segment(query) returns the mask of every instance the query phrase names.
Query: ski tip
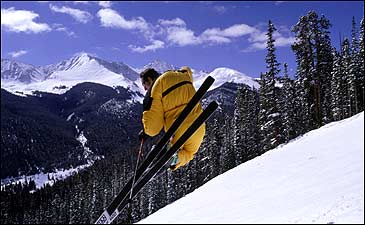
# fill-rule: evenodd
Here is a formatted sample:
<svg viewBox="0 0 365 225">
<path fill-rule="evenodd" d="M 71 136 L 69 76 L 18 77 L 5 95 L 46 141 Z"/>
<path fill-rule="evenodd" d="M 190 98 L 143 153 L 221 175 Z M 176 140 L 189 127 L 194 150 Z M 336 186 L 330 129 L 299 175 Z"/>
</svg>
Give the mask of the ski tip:
<svg viewBox="0 0 365 225">
<path fill-rule="evenodd" d="M 95 223 L 96 224 L 109 224 L 111 223 L 111 219 L 109 213 L 106 211 L 103 212 L 103 213 L 98 219 Z"/>
<path fill-rule="evenodd" d="M 211 107 L 215 110 L 217 107 L 218 109 L 218 103 L 216 101 L 212 101 L 209 105 Z"/>
<path fill-rule="evenodd" d="M 208 76 L 206 79 L 206 83 L 207 82 L 211 85 L 215 80 L 212 76 Z"/>
</svg>

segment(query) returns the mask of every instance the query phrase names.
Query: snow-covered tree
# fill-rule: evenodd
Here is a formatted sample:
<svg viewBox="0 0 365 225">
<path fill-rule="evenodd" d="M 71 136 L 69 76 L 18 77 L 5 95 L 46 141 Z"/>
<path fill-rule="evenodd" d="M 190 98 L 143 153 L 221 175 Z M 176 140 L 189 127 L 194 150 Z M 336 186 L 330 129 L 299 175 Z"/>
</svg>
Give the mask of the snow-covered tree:
<svg viewBox="0 0 365 225">
<path fill-rule="evenodd" d="M 270 20 L 268 25 L 267 40 L 267 48 L 268 52 L 266 58 L 266 67 L 268 71 L 262 74 L 261 78 L 260 95 L 260 125 L 261 135 L 263 139 L 263 150 L 266 151 L 270 149 L 274 148 L 283 142 L 282 138 L 281 115 L 279 111 L 277 106 L 278 96 L 275 85 L 275 79 L 280 71 L 279 66 L 280 65 L 277 61 L 275 51 L 276 50 L 274 45 L 275 41 L 273 35 L 276 29 Z"/>
<path fill-rule="evenodd" d="M 235 160 L 236 160 L 235 164 L 238 165 L 242 163 L 244 161 L 242 152 L 245 148 L 243 128 L 243 118 L 244 114 L 243 110 L 245 106 L 244 103 L 243 91 L 241 90 L 244 88 L 240 86 L 237 91 L 237 93 L 234 106 L 233 129 L 233 143 L 235 155 L 236 155 Z"/>
<path fill-rule="evenodd" d="M 341 55 L 342 60 L 343 74 L 341 82 L 343 83 L 342 87 L 341 88 L 341 94 L 343 97 L 344 95 L 342 109 L 343 107 L 344 118 L 348 118 L 351 114 L 351 101 L 350 103 L 351 96 L 350 85 L 348 84 L 353 84 L 354 82 L 354 78 L 355 77 L 351 76 L 350 69 L 351 60 L 350 49 L 350 42 L 348 38 L 345 38 L 342 44 Z"/>
<path fill-rule="evenodd" d="M 328 19 L 323 16 L 319 18 L 316 12 L 310 11 L 307 15 L 300 17 L 299 22 L 292 28 L 296 38 L 295 43 L 291 46 L 296 56 L 297 66 L 296 76 L 298 77 L 298 83 L 299 93 L 298 100 L 303 101 L 300 109 L 303 120 L 304 132 L 319 127 L 325 123 L 330 121 L 330 111 L 326 110 L 330 103 L 330 76 L 332 68 L 331 44 L 329 34 L 330 34 L 329 29 L 331 25 Z"/>
<path fill-rule="evenodd" d="M 365 51 L 365 43 L 364 36 L 365 31 L 364 18 L 362 18 L 361 23 L 360 29 L 359 44 L 359 57 L 358 57 L 360 61 L 360 70 L 359 74 L 360 76 L 358 80 L 358 85 L 357 85 L 359 92 L 358 90 L 359 111 L 364 111 L 365 97 L 365 75 L 364 77 L 365 71 L 364 67 Z"/>
<path fill-rule="evenodd" d="M 333 67 L 331 85 L 332 92 L 331 93 L 331 104 L 332 116 L 335 121 L 342 119 L 344 116 L 342 111 L 343 99 L 344 96 L 341 95 L 343 70 L 342 64 L 342 60 L 340 55 L 334 48 L 333 53 L 334 63 Z"/>
<path fill-rule="evenodd" d="M 223 140 L 224 140 L 221 123 L 217 118 L 214 118 L 213 122 L 212 133 L 212 141 L 210 144 L 210 160 L 211 172 L 212 178 L 217 176 L 220 174 L 221 166 L 221 154 L 223 150 L 224 145 Z"/>
<path fill-rule="evenodd" d="M 256 89 L 252 89 L 245 85 L 243 85 L 238 88 L 235 104 L 235 110 L 234 125 L 233 134 L 235 142 L 234 144 L 236 156 L 236 163 L 237 165 L 255 157 L 263 153 L 260 142 L 260 135 L 258 119 L 259 107 L 258 93 Z"/>
<path fill-rule="evenodd" d="M 355 19 L 353 16 L 352 21 L 352 41 L 350 51 L 350 62 L 349 66 L 348 83 L 349 92 L 350 116 L 351 116 L 359 112 L 358 97 L 358 92 L 359 92 L 357 84 L 362 75 L 360 69 L 361 60 L 359 57 L 359 46 L 357 34 L 357 31 Z"/>
<path fill-rule="evenodd" d="M 224 125 L 222 129 L 224 130 L 224 146 L 223 151 L 221 157 L 221 173 L 223 173 L 228 170 L 235 167 L 236 165 L 236 157 L 235 150 L 234 146 L 232 142 L 234 135 L 232 131 L 234 122 L 228 114 L 227 113 L 224 117 Z"/>
<path fill-rule="evenodd" d="M 284 141 L 286 142 L 290 140 L 296 136 L 296 132 L 295 113 L 295 101 L 294 103 L 295 98 L 294 81 L 289 78 L 288 69 L 288 65 L 286 62 L 284 65 L 283 90 L 281 105 L 281 109 L 283 113 L 283 126 L 284 128 L 283 133 Z"/>
</svg>

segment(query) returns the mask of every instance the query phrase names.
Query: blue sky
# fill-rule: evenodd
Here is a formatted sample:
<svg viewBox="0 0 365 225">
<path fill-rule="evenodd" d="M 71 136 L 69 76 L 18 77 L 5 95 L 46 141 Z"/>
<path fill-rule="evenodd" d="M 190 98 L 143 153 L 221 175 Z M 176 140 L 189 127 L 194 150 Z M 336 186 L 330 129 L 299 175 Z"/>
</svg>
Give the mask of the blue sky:
<svg viewBox="0 0 365 225">
<path fill-rule="evenodd" d="M 228 67 L 239 71 L 253 77 L 259 77 L 260 73 L 266 71 L 265 59 L 266 53 L 265 37 L 268 21 L 272 21 L 278 31 L 275 35 L 278 61 L 282 63 L 287 62 L 292 75 L 296 67 L 294 54 L 290 47 L 294 40 L 294 35 L 290 30 L 298 21 L 300 17 L 307 14 L 311 10 L 315 10 L 319 15 L 324 14 L 332 23 L 331 38 L 334 47 L 338 47 L 340 36 L 351 36 L 351 24 L 353 15 L 358 26 L 364 14 L 362 1 L 335 1 L 331 2 L 301 1 L 292 2 L 282 1 L 221 1 L 182 2 L 166 1 L 123 2 L 71 1 L 35 1 L 31 2 L 1 1 L 1 58 L 8 58 L 35 65 L 45 65 L 57 63 L 80 52 L 86 52 L 110 61 L 122 61 L 134 67 L 139 68 L 156 59 L 162 60 L 177 66 L 188 65 L 195 69 L 210 71 L 218 67 Z"/>
</svg>

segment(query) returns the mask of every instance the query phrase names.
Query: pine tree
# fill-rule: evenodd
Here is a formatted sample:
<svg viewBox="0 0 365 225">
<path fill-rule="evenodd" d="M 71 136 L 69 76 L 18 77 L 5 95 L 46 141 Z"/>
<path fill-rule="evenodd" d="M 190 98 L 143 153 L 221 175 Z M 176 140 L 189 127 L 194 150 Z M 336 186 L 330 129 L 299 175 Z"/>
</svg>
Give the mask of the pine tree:
<svg viewBox="0 0 365 225">
<path fill-rule="evenodd" d="M 210 179 L 210 167 L 209 160 L 210 162 L 209 146 L 211 142 L 211 124 L 207 122 L 206 127 L 206 133 L 202 143 L 199 150 L 196 155 L 195 159 L 197 162 L 197 166 L 196 177 L 197 181 L 196 182 L 200 185 L 198 186 L 202 185 Z"/>
<path fill-rule="evenodd" d="M 223 139 L 222 126 L 220 120 L 219 122 L 217 118 L 214 118 L 213 122 L 212 133 L 213 136 L 212 141 L 210 145 L 210 158 L 211 174 L 211 178 L 218 176 L 220 174 L 221 166 L 221 154 L 223 147 Z"/>
<path fill-rule="evenodd" d="M 334 120 L 335 122 L 344 118 L 343 110 L 343 99 L 344 97 L 341 92 L 343 84 L 342 79 L 343 81 L 343 68 L 341 55 L 334 49 L 333 51 L 334 63 L 332 74 L 331 87 L 332 90 L 331 95 L 331 104 L 332 116 Z"/>
<path fill-rule="evenodd" d="M 148 205 L 148 213 L 149 215 L 153 213 L 158 209 L 157 197 L 158 197 L 155 188 L 156 188 L 158 184 L 157 183 L 157 179 L 152 179 L 148 184 L 147 182 L 146 188 L 144 188 L 148 193 L 149 198 Z"/>
<path fill-rule="evenodd" d="M 292 49 L 296 56 L 297 68 L 296 75 L 296 89 L 297 91 L 296 96 L 296 100 L 299 114 L 297 118 L 301 128 L 300 133 L 304 133 L 312 129 L 312 125 L 310 105 L 311 106 L 309 99 L 310 99 L 310 85 L 312 81 L 313 65 L 312 49 L 313 47 L 311 42 L 309 41 L 311 37 L 311 31 L 309 25 L 309 20 L 308 16 L 302 16 L 297 24 L 293 28 L 293 32 L 295 32 L 296 39 L 294 44 L 292 45 Z"/>
<path fill-rule="evenodd" d="M 358 95 L 358 99 L 357 97 L 359 104 L 358 103 L 359 108 L 359 111 L 364 111 L 365 97 L 365 76 L 364 78 L 365 71 L 364 67 L 365 51 L 365 43 L 364 36 L 365 31 L 364 18 L 362 18 L 361 23 L 359 41 L 360 45 L 359 46 L 359 55 L 358 59 L 360 60 L 359 66 L 360 64 L 359 75 L 361 77 L 358 77 L 357 83 Z"/>
<path fill-rule="evenodd" d="M 361 74 L 361 68 L 360 68 L 362 61 L 359 57 L 359 45 L 357 37 L 357 31 L 355 19 L 353 16 L 352 21 L 352 40 L 350 52 L 350 58 L 349 73 L 348 77 L 349 95 L 350 112 L 350 116 L 354 115 L 359 112 L 358 92 L 361 91 L 358 85 L 357 85 L 359 80 L 363 74 Z"/>
<path fill-rule="evenodd" d="M 343 99 L 342 109 L 343 111 L 343 118 L 348 118 L 351 114 L 351 104 L 350 102 L 351 98 L 350 85 L 348 84 L 352 84 L 354 81 L 353 82 L 354 77 L 352 75 L 351 77 L 350 68 L 351 61 L 350 50 L 350 43 L 348 38 L 345 38 L 342 44 L 341 55 L 342 60 L 343 74 L 341 82 L 344 84 L 342 85 L 341 86 L 341 95 L 344 96 Z"/>
<path fill-rule="evenodd" d="M 237 94 L 235 99 L 234 108 L 233 129 L 233 143 L 235 155 L 235 164 L 238 165 L 245 161 L 244 160 L 242 152 L 245 148 L 243 129 L 243 110 L 245 106 L 244 103 L 243 88 L 244 87 L 240 86 L 237 91 Z"/>
<path fill-rule="evenodd" d="M 225 148 L 223 153 L 222 151 L 222 163 L 221 161 L 222 169 L 222 173 L 223 173 L 235 167 L 236 165 L 236 157 L 233 144 L 233 124 L 234 124 L 232 119 L 230 115 L 225 115 L 224 121 L 225 123 L 225 131 L 224 142 Z"/>
<path fill-rule="evenodd" d="M 296 136 L 296 130 L 295 132 L 296 127 L 295 120 L 295 113 L 294 109 L 295 109 L 294 97 L 295 93 L 294 86 L 294 82 L 289 78 L 288 71 L 288 65 L 286 62 L 284 65 L 283 90 L 283 99 L 282 103 L 283 119 L 283 125 L 284 129 L 283 131 L 283 135 L 285 142 L 287 142 Z"/>
<path fill-rule="evenodd" d="M 269 21 L 267 36 L 267 47 L 268 53 L 266 57 L 266 62 L 268 71 L 262 74 L 261 78 L 260 97 L 260 122 L 262 135 L 263 139 L 263 150 L 266 151 L 276 147 L 283 142 L 282 138 L 281 115 L 278 109 L 277 103 L 278 99 L 278 95 L 275 86 L 275 79 L 280 71 L 278 67 L 280 65 L 276 59 L 274 43 L 273 34 L 276 30 L 273 24 Z"/>
<path fill-rule="evenodd" d="M 245 139 L 247 152 L 246 160 L 249 160 L 263 153 L 261 149 L 260 140 L 260 134 L 258 118 L 259 110 L 259 97 L 257 92 L 254 87 L 251 90 L 248 86 L 242 90 L 244 90 L 244 96 L 247 107 L 244 109 L 248 110 L 244 112 L 244 124 L 243 128 L 246 134 L 246 141 Z"/>
<path fill-rule="evenodd" d="M 332 48 L 329 29 L 332 25 L 330 23 L 328 19 L 323 16 L 318 20 L 319 26 L 318 34 L 316 40 L 316 53 L 317 80 L 319 92 L 319 101 L 317 101 L 318 109 L 318 116 L 317 127 L 321 126 L 332 121 L 330 106 L 331 102 L 331 74 L 333 66 Z"/>
<path fill-rule="evenodd" d="M 296 35 L 296 42 L 291 46 L 296 56 L 297 66 L 297 70 L 296 75 L 298 78 L 299 93 L 298 100 L 304 101 L 300 110 L 303 120 L 304 132 L 317 128 L 330 121 L 330 111 L 326 109 L 331 103 L 329 90 L 330 86 L 330 77 L 333 59 L 331 53 L 331 46 L 329 34 L 329 29 L 331 25 L 328 19 L 323 16 L 320 19 L 315 11 L 310 11 L 306 16 L 302 16 L 297 24 L 292 28 Z"/>
</svg>

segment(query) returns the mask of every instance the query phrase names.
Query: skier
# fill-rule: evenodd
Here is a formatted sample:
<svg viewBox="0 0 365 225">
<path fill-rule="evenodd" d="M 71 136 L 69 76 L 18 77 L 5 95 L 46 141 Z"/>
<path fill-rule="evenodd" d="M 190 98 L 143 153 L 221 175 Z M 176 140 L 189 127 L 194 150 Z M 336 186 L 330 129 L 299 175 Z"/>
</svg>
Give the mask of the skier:
<svg viewBox="0 0 365 225">
<path fill-rule="evenodd" d="M 183 67 L 179 70 L 170 70 L 165 72 L 161 75 L 155 70 L 153 68 L 149 68 L 141 72 L 140 76 L 143 87 L 147 91 L 143 103 L 143 115 L 142 117 L 143 129 L 139 134 L 140 139 L 156 136 L 164 128 L 165 132 L 167 131 L 196 91 L 193 85 L 192 72 L 189 67 Z M 180 167 L 185 165 L 194 158 L 194 155 L 198 150 L 205 134 L 205 122 L 184 144 L 169 162 L 169 168 L 173 171 L 177 170 Z M 203 110 L 200 102 L 189 114 L 189 115 L 173 136 L 170 142 L 171 147 L 187 129 Z"/>
<path fill-rule="evenodd" d="M 145 160 L 138 166 L 144 141 L 148 135 L 142 130 L 140 134 L 141 143 L 136 164 L 134 175 L 128 182 L 96 221 L 96 224 L 110 224 L 121 212 L 132 200 L 150 180 L 163 172 L 166 165 L 171 164 L 170 169 L 175 170 L 186 164 L 193 158 L 201 143 L 205 132 L 205 123 L 218 107 L 218 104 L 214 101 L 210 102 L 203 111 L 200 102 L 202 98 L 214 82 L 214 78 L 208 76 L 204 81 L 196 92 L 192 86 L 192 73 L 189 67 L 184 67 L 179 71 L 167 71 L 161 76 L 154 70 L 148 69 L 141 74 L 142 84 L 147 92 L 143 106 L 144 110 L 142 118 L 144 127 L 151 131 L 150 135 L 157 134 L 165 126 L 165 133 L 154 148 L 150 151 Z M 185 91 L 180 90 L 180 95 L 178 102 L 171 99 L 167 102 L 165 97 L 185 85 L 191 85 L 189 88 L 184 87 Z M 161 124 L 158 125 L 152 116 L 153 110 L 157 111 L 157 121 Z M 174 164 L 171 160 L 176 152 L 179 153 Z M 166 147 L 168 140 L 172 141 L 174 144 Z M 178 114 L 176 118 L 171 119 L 172 123 L 166 116 L 173 117 Z M 163 78 L 166 74 L 170 74 L 168 78 Z M 184 104 L 185 98 L 190 100 Z M 192 97 L 189 97 L 192 91 L 194 93 Z M 184 123 L 186 127 L 180 128 Z M 193 122 L 190 119 L 196 117 Z M 195 115 L 202 110 L 198 116 Z M 185 104 L 182 110 L 179 109 Z M 130 206 L 130 214 L 132 213 Z M 189 119 L 185 124 L 186 119 Z M 151 163 L 154 163 L 150 168 Z M 157 159 L 157 162 L 153 162 Z"/>
</svg>

